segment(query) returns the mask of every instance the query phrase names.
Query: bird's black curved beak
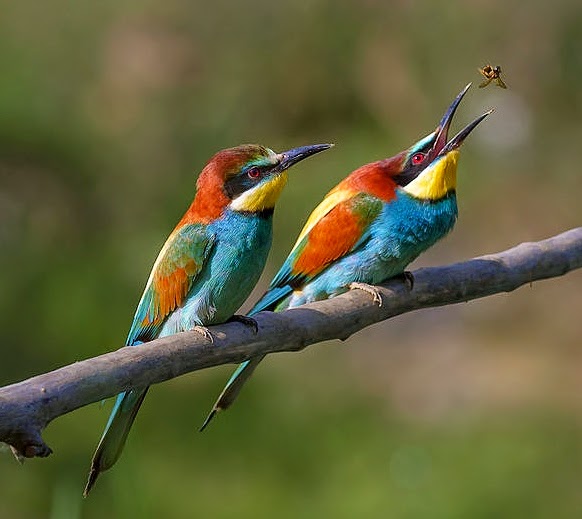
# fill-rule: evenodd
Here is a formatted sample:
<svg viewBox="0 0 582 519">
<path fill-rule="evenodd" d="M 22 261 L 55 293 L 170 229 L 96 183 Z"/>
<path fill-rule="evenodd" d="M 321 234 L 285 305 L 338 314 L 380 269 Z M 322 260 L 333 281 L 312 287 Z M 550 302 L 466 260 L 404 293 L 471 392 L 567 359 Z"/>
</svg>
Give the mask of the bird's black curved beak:
<svg viewBox="0 0 582 519">
<path fill-rule="evenodd" d="M 468 83 L 464 88 L 456 97 L 444 114 L 436 130 L 437 136 L 432 149 L 434 156 L 438 155 L 445 146 L 447 142 L 449 129 L 454 115 L 462 99 L 471 86 L 472 83 Z"/>
<path fill-rule="evenodd" d="M 462 144 L 465 139 L 478 124 L 495 110 L 491 109 L 478 117 L 455 135 L 450 141 L 448 141 L 441 151 L 440 150 L 439 155 L 444 155 L 455 149 L 459 148 Z"/>
<path fill-rule="evenodd" d="M 334 144 L 314 144 L 316 145 L 311 145 L 294 148 L 279 154 L 281 158 L 277 169 L 282 172 L 300 161 L 320 152 L 331 148 Z"/>
<path fill-rule="evenodd" d="M 441 156 L 455 149 L 459 148 L 465 139 L 478 124 L 494 111 L 492 109 L 484 113 L 469 124 L 458 133 L 448 142 L 448 132 L 454 115 L 462 99 L 472 84 L 468 83 L 464 88 L 456 97 L 444 114 L 436 130 L 437 134 L 433 147 L 431 151 L 433 156 Z"/>
</svg>

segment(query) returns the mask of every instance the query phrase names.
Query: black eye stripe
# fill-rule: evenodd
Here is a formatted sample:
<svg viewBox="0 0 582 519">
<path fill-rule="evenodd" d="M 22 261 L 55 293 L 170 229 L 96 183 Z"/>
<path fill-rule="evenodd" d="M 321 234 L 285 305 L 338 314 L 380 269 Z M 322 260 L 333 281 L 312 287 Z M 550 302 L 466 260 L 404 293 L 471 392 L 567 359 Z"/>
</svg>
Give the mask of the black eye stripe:
<svg viewBox="0 0 582 519">
<path fill-rule="evenodd" d="M 228 179 L 224 184 L 224 191 L 231 200 L 248 190 L 257 185 L 258 181 L 268 175 L 273 166 L 267 165 L 269 166 L 252 166 L 245 168 L 236 175 Z M 249 174 L 253 170 L 258 170 L 258 175 L 256 176 Z"/>
<path fill-rule="evenodd" d="M 403 187 L 411 182 L 422 172 L 424 168 L 420 165 L 405 169 L 403 172 L 395 176 L 394 179 L 399 186 Z"/>
<path fill-rule="evenodd" d="M 394 177 L 394 179 L 399 186 L 404 187 L 418 177 L 423 170 L 431 163 L 427 160 L 427 156 L 432 148 L 433 142 L 429 142 L 423 147 L 414 151 L 414 152 L 410 154 L 405 164 L 402 172 Z M 417 164 L 413 164 L 413 158 L 420 153 L 424 155 L 424 159 Z"/>
</svg>

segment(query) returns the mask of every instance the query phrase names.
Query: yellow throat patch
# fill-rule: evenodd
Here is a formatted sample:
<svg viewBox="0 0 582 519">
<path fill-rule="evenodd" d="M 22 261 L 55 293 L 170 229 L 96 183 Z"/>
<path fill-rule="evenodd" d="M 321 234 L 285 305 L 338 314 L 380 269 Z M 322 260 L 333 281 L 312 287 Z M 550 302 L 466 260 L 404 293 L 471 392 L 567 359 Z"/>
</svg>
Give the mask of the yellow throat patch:
<svg viewBox="0 0 582 519">
<path fill-rule="evenodd" d="M 259 212 L 274 208 L 279 197 L 288 180 L 288 172 L 284 171 L 275 175 L 267 181 L 262 183 L 243 193 L 233 200 L 230 205 L 232 210 L 248 212 Z"/>
<path fill-rule="evenodd" d="M 452 150 L 427 168 L 414 180 L 402 188 L 407 193 L 416 198 L 426 200 L 440 200 L 456 188 L 456 173 L 459 154 L 459 150 Z"/>
</svg>

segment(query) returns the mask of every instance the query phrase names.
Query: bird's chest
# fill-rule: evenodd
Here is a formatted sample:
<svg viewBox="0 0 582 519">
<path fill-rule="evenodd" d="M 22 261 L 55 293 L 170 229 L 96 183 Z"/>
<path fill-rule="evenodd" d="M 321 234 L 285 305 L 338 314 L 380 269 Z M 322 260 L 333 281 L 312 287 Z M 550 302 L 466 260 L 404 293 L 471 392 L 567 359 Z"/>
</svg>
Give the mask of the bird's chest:
<svg viewBox="0 0 582 519">
<path fill-rule="evenodd" d="M 405 266 L 447 234 L 454 226 L 457 216 L 457 207 L 455 194 L 453 193 L 440 201 L 421 201 L 405 195 L 399 195 L 393 203 L 386 205 L 373 231 L 376 252 L 382 260 L 392 268 L 397 266 L 397 270 L 402 270 Z"/>
<path fill-rule="evenodd" d="M 221 322 L 229 318 L 240 306 L 248 296 L 256 284 L 265 265 L 271 244 L 272 234 L 271 218 L 261 218 L 235 214 L 231 217 L 226 219 L 216 230 L 217 242 L 208 266 L 208 274 L 207 296 L 211 307 L 215 309 L 213 315 L 208 317 L 211 322 Z"/>
<path fill-rule="evenodd" d="M 272 222 L 271 217 L 266 218 L 254 217 L 234 213 L 218 223 L 214 231 L 217 240 L 217 244 L 211 262 L 215 267 L 220 268 L 227 265 L 237 267 L 248 267 L 247 262 L 260 264 L 261 260 L 265 260 L 271 245 L 272 237 Z"/>
<path fill-rule="evenodd" d="M 208 259 L 197 281 L 192 287 L 184 304 L 173 312 L 166 321 L 159 336 L 167 335 L 191 329 L 198 325 L 209 325 L 221 323 L 229 319 L 238 309 L 251 292 L 258 280 L 265 264 L 271 243 L 271 218 L 255 218 L 245 215 L 231 214 L 210 225 L 209 230 L 215 238 L 215 243 Z"/>
</svg>

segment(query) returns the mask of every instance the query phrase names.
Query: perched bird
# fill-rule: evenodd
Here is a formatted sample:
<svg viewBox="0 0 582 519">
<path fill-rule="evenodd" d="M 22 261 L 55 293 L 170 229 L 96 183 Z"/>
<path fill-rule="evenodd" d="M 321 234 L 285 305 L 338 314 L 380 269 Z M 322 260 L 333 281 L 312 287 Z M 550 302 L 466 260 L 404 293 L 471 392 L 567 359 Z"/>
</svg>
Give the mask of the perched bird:
<svg viewBox="0 0 582 519">
<path fill-rule="evenodd" d="M 380 305 L 380 295 L 373 285 L 395 276 L 404 276 L 412 284 L 412 276 L 404 270 L 407 265 L 451 230 L 457 218 L 456 185 L 456 172 L 460 146 L 469 134 L 491 111 L 484 113 L 448 141 L 448 132 L 452 118 L 461 100 L 469 88 L 470 83 L 459 94 L 445 113 L 435 131 L 393 157 L 368 164 L 357 169 L 330 191 L 309 217 L 287 259 L 272 281 L 267 291 L 248 315 L 264 310 L 279 311 L 314 301 L 330 298 L 353 288 L 367 290 Z M 201 428 L 205 428 L 217 412 L 230 406 L 263 357 L 259 356 L 241 363 L 228 382 Z"/>
<path fill-rule="evenodd" d="M 329 148 L 329 143 L 296 148 L 280 154 L 259 145 L 243 145 L 217 152 L 203 169 L 197 181 L 197 191 L 193 202 L 166 241 L 155 262 L 135 314 L 126 343 L 127 346 L 135 346 L 154 339 L 183 331 L 195 329 L 207 334 L 206 326 L 225 322 L 231 318 L 253 289 L 264 267 L 271 244 L 273 211 L 276 202 L 287 181 L 287 169 L 301 160 Z M 100 473 L 112 467 L 119 457 L 130 429 L 148 389 L 144 386 L 119 394 L 92 461 L 90 472 L 84 495 L 88 494 Z"/>
</svg>

